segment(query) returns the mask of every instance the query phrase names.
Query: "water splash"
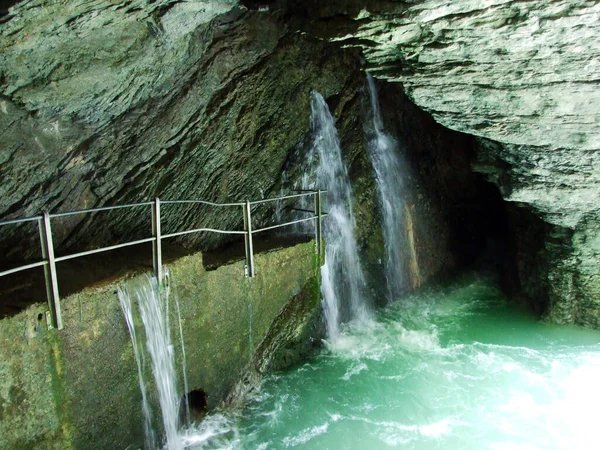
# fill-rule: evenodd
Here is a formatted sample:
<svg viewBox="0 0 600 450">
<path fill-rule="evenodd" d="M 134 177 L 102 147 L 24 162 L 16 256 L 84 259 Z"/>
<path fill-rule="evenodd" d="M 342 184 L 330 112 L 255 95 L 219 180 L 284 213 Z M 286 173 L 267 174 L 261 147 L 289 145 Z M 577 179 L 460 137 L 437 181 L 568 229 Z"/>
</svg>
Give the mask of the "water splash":
<svg viewBox="0 0 600 450">
<path fill-rule="evenodd" d="M 372 164 L 375 172 L 381 210 L 385 253 L 384 271 L 387 285 L 387 301 L 391 302 L 398 299 L 405 285 L 405 273 L 402 255 L 402 247 L 405 241 L 403 230 L 404 221 L 403 214 L 404 206 L 402 198 L 404 190 L 403 175 L 403 167 L 400 160 L 397 142 L 388 134 L 384 130 L 375 83 L 371 74 L 367 74 L 372 120 L 372 128 L 364 128 L 368 138 L 368 148 Z"/>
<path fill-rule="evenodd" d="M 186 450 L 215 449 L 222 450 L 227 449 L 239 448 L 239 440 L 238 431 L 234 424 L 232 417 L 228 417 L 220 413 L 216 413 L 208 416 L 200 423 L 187 429 L 181 434 L 182 444 Z"/>
<path fill-rule="evenodd" d="M 370 312 L 364 294 L 365 279 L 360 264 L 354 230 L 355 222 L 353 215 L 351 188 L 347 170 L 342 161 L 340 145 L 334 120 L 324 99 L 318 92 L 314 91 L 311 94 L 311 127 L 314 137 L 313 144 L 307 158 L 308 164 L 316 164 L 316 171 L 305 171 L 305 176 L 302 181 L 304 189 L 312 189 L 316 186 L 327 190 L 327 211 L 329 215 L 323 222 L 323 234 L 326 241 L 325 264 L 321 267 L 322 281 L 321 289 L 324 300 L 324 309 L 329 339 L 333 341 L 340 335 L 340 322 L 353 321 L 366 324 L 369 320 Z M 311 173 L 317 176 L 309 177 Z"/>
<path fill-rule="evenodd" d="M 373 327 L 344 327 L 336 347 L 326 349 L 302 366 L 267 378 L 257 396 L 253 398 L 239 417 L 231 416 L 225 427 L 213 427 L 213 431 L 237 429 L 237 435 L 220 433 L 220 442 L 203 448 L 280 448 L 282 444 L 313 449 L 341 448 L 352 449 L 399 447 L 465 449 L 498 448 L 593 449 L 597 447 L 595 416 L 589 412 L 600 400 L 600 331 L 540 323 L 531 315 L 506 302 L 499 289 L 485 281 L 478 281 L 437 291 L 421 292 L 378 312 Z"/>
</svg>

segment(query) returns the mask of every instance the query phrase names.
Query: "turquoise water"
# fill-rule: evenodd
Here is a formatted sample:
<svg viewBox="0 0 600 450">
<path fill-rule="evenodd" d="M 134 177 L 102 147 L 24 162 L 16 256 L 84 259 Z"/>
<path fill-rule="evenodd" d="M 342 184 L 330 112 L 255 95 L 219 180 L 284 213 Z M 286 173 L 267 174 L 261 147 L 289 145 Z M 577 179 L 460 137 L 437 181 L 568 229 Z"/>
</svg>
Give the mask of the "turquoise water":
<svg viewBox="0 0 600 450">
<path fill-rule="evenodd" d="M 328 345 L 310 361 L 289 371 L 268 377 L 243 411 L 217 414 L 207 419 L 199 429 L 189 435 L 190 448 L 278 449 L 283 448 L 327 449 L 375 449 L 398 448 L 431 449 L 598 449 L 600 445 L 596 442 L 597 408 L 600 403 L 600 332 L 574 327 L 562 327 L 540 323 L 532 316 L 508 303 L 497 289 L 483 281 L 475 281 L 441 291 L 425 293 L 402 300 L 379 312 L 373 322 L 360 328 L 346 327 L 337 342 Z"/>
</svg>

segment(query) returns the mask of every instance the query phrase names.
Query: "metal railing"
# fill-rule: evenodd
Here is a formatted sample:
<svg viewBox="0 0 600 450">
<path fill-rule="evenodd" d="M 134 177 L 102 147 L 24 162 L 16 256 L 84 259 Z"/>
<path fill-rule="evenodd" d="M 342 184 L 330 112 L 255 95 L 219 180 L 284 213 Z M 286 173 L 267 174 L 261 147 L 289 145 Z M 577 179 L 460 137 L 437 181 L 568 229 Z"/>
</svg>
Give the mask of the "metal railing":
<svg viewBox="0 0 600 450">
<path fill-rule="evenodd" d="M 322 218 L 328 215 L 322 212 L 321 194 L 328 191 L 316 190 L 296 194 L 260 200 L 234 203 L 216 203 L 198 200 L 162 201 L 157 197 L 154 201 L 108 207 L 104 207 L 52 214 L 45 212 L 40 216 L 0 222 L 0 226 L 20 224 L 30 222 L 37 222 L 41 246 L 42 260 L 0 272 L 0 277 L 39 267 L 44 267 L 47 298 L 51 320 L 51 326 L 59 330 L 63 329 L 56 264 L 63 261 L 136 245 L 152 242 L 153 272 L 161 286 L 163 282 L 162 240 L 200 232 L 208 232 L 232 235 L 243 235 L 245 247 L 245 277 L 255 277 L 253 241 L 254 234 L 305 222 L 315 221 L 316 252 L 319 257 L 319 264 L 323 263 Z M 132 241 L 58 257 L 55 257 L 52 230 L 51 219 L 75 215 L 129 208 L 141 208 L 150 206 L 152 221 L 152 237 Z M 161 205 L 173 205 L 176 204 L 200 204 L 217 207 L 242 207 L 244 230 L 225 230 L 210 228 L 199 228 L 166 234 L 161 234 Z M 314 196 L 314 210 L 301 210 L 315 214 L 309 217 L 253 230 L 252 223 L 251 206 L 303 197 Z"/>
</svg>

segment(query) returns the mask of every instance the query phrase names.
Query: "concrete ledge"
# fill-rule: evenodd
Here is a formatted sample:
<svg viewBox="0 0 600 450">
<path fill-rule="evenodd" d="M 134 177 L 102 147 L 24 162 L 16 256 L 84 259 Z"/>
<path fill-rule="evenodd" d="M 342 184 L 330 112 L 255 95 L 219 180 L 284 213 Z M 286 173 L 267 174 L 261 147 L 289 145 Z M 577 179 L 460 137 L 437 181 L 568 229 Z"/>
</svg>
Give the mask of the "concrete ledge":
<svg viewBox="0 0 600 450">
<path fill-rule="evenodd" d="M 46 304 L 36 304 L 16 316 L 0 321 L 0 449 L 37 448 L 59 449 L 80 448 L 141 448 L 143 441 L 141 398 L 132 346 L 116 293 L 117 283 L 100 288 L 85 290 L 62 300 L 65 329 L 60 332 L 46 329 L 44 316 Z M 234 263 L 209 272 L 204 271 L 201 254 L 184 257 L 169 265 L 173 289 L 179 298 L 186 351 L 189 388 L 202 387 L 208 394 L 211 409 L 225 399 L 250 363 L 269 367 L 271 361 L 281 359 L 276 351 L 265 352 L 263 341 L 278 342 L 277 349 L 287 354 L 283 360 L 294 361 L 291 352 L 307 339 L 319 308 L 318 269 L 313 242 L 256 255 L 257 277 L 251 280 L 244 277 L 243 262 Z M 147 387 L 155 416 L 159 411 L 153 379 L 149 375 Z M 177 320 L 171 320 L 173 343 L 179 347 Z"/>
</svg>

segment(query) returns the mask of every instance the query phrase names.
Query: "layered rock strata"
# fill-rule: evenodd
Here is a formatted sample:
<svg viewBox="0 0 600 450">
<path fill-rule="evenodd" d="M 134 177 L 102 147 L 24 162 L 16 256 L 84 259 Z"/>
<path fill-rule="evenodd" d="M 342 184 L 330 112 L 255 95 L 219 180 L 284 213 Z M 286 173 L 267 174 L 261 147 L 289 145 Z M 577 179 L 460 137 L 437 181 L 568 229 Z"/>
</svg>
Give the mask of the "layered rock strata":
<svg viewBox="0 0 600 450">
<path fill-rule="evenodd" d="M 369 69 L 380 79 L 400 83 L 411 100 L 443 126 L 475 136 L 473 167 L 497 185 L 504 199 L 517 207 L 513 210 L 520 283 L 538 308 L 554 321 L 595 326 L 600 315 L 600 251 L 598 221 L 600 206 L 600 90 L 598 86 L 600 35 L 598 1 L 526 0 L 418 0 L 403 2 L 388 0 L 274 1 L 169 1 L 71 2 L 27 0 L 17 4 L 1 20 L 0 126 L 4 132 L 0 161 L 0 217 L 9 218 L 38 214 L 41 209 L 56 211 L 160 198 L 203 198 L 217 201 L 253 199 L 278 190 L 278 174 L 308 129 L 310 87 L 319 90 L 332 104 L 349 105 L 356 97 L 357 50 L 361 52 Z M 122 213 L 105 218 L 72 217 L 55 226 L 60 250 L 91 246 L 146 234 L 150 220 L 144 213 Z M 182 208 L 165 215 L 165 229 L 202 225 L 240 228 L 240 212 Z M 23 247 L 24 227 L 2 234 L 2 246 L 14 258 L 35 253 Z M 194 242 L 204 248 L 217 246 L 223 239 L 209 235 Z M 355 116 L 339 117 L 340 125 L 356 123 Z M 256 211 L 256 218 L 267 220 L 272 211 Z M 350 141 L 355 130 L 342 138 Z"/>
<path fill-rule="evenodd" d="M 520 223 L 517 232 L 526 237 L 539 228 L 535 216 L 546 223 L 541 242 L 519 240 L 520 254 L 534 253 L 546 270 L 519 260 L 520 280 L 527 292 L 538 292 L 536 304 L 548 302 L 548 317 L 554 321 L 597 326 L 600 315 L 600 256 L 598 227 L 600 207 L 600 78 L 600 4 L 596 1 L 525 1 L 521 0 L 459 1 L 424 0 L 410 2 L 371 2 L 359 11 L 349 2 L 338 2 L 334 12 L 312 7 L 322 15 L 324 24 L 340 13 L 353 21 L 335 20 L 339 25 L 335 36 L 328 38 L 362 50 L 372 72 L 381 79 L 401 83 L 410 98 L 442 125 L 478 137 L 477 158 L 474 169 L 483 173 L 499 187 L 505 200 L 533 212 L 532 223 Z M 319 32 L 318 23 L 310 28 Z"/>
<path fill-rule="evenodd" d="M 308 130 L 310 88 L 316 88 L 328 96 L 342 92 L 357 62 L 342 52 L 332 57 L 330 46 L 292 33 L 278 16 L 237 6 L 237 1 L 152 2 L 140 0 L 117 2 L 99 0 L 67 2 L 24 1 L 15 6 L 0 26 L 2 54 L 0 61 L 0 127 L 4 132 L 0 161 L 0 215 L 4 219 L 37 215 L 43 210 L 66 211 L 154 199 L 203 199 L 215 202 L 254 200 L 267 196 L 278 178 L 289 151 Z M 130 210 L 86 216 L 76 216 L 54 221 L 55 242 L 60 252 L 149 236 L 149 210 Z M 241 208 L 191 208 L 163 207 L 164 233 L 200 226 L 227 229 L 242 228 Z M 36 254 L 35 234 L 31 234 L 32 248 L 23 249 L 24 227 L 2 228 L 3 246 L 11 258 Z M 208 249 L 224 242 L 221 235 L 199 235 L 194 243 Z M 260 209 L 254 213 L 258 222 L 269 213 Z"/>
</svg>

